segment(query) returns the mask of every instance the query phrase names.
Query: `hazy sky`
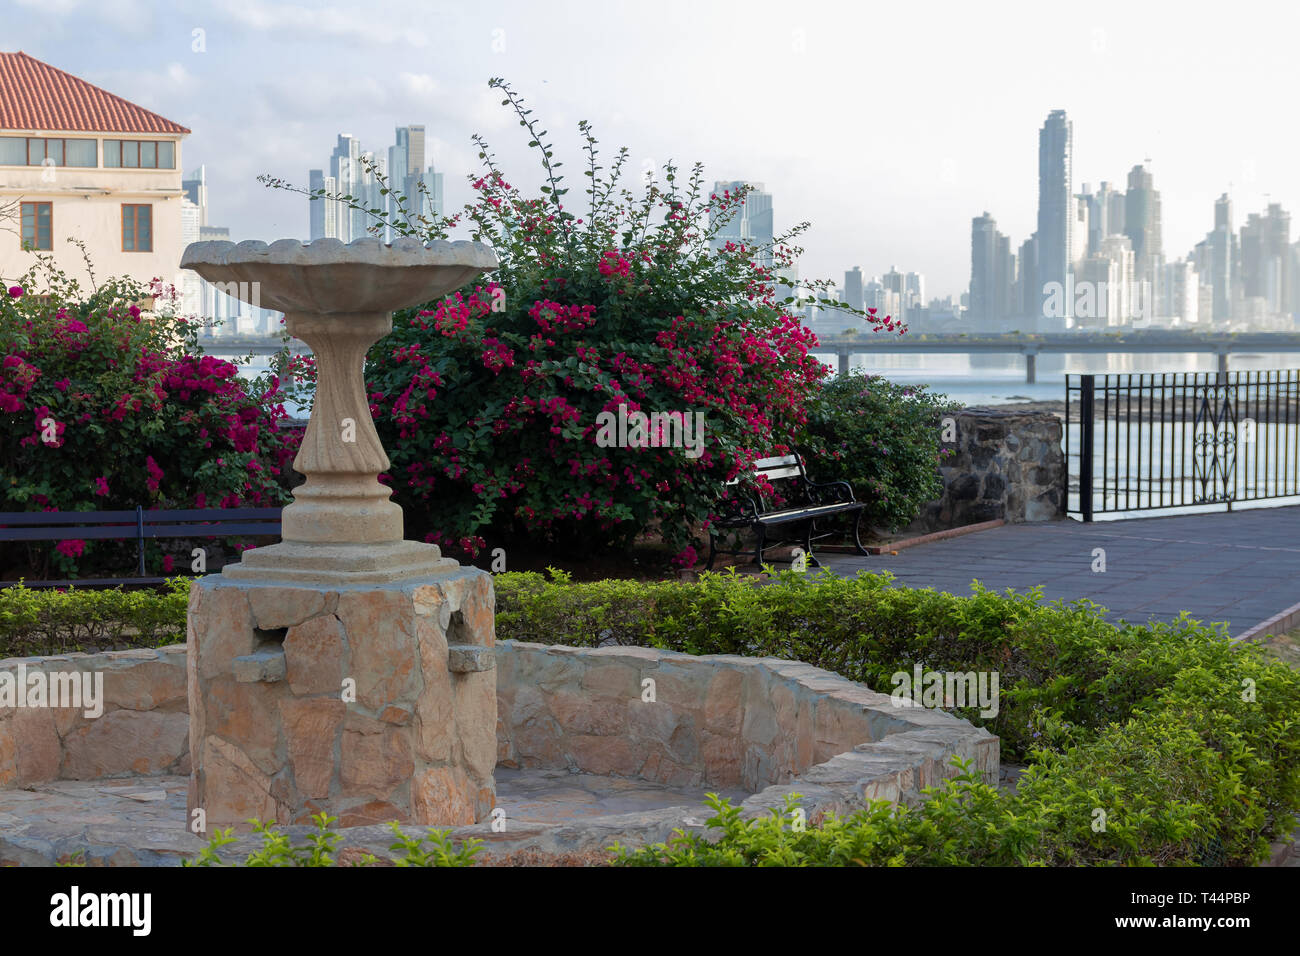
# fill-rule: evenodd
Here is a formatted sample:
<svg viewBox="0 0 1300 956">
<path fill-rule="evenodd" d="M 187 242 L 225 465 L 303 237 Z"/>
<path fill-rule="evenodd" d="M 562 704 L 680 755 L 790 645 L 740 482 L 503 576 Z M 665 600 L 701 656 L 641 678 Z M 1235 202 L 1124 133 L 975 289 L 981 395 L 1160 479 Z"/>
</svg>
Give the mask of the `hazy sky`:
<svg viewBox="0 0 1300 956">
<path fill-rule="evenodd" d="M 269 173 L 305 185 L 309 168 L 325 166 L 339 131 L 359 136 L 365 148 L 386 149 L 397 125 L 426 124 L 431 158 L 446 175 L 446 203 L 455 210 L 470 196 L 464 175 L 478 169 L 471 133 L 487 135 L 513 184 L 531 187 L 539 178 L 523 133 L 485 81 L 501 75 L 526 97 L 553 137 L 577 198 L 584 187 L 576 121 L 590 119 L 605 148 L 629 145 L 635 171 L 650 163 L 704 161 L 709 178 L 762 180 L 773 194 L 778 229 L 809 219 L 801 275 L 841 279 L 844 269 L 923 271 L 930 295 L 960 294 L 970 281 L 970 219 L 987 209 L 1016 246 L 1036 227 L 1037 132 L 1049 110 L 1064 107 L 1075 125 L 1074 184 L 1124 183 L 1129 168 L 1148 159 L 1162 197 L 1166 256 L 1182 256 L 1211 228 L 1215 197 L 1231 192 L 1236 223 L 1271 200 L 1300 214 L 1300 61 L 1296 48 L 1300 14 L 1294 2 L 882 3 L 539 0 L 535 2 L 148 2 L 144 0 L 8 0 L 2 49 L 24 51 L 190 127 L 183 165 L 208 165 L 211 223 L 230 226 L 234 239 L 308 236 L 307 200 L 261 187 L 254 176 Z M 194 52 L 194 29 L 202 29 L 206 52 Z"/>
</svg>

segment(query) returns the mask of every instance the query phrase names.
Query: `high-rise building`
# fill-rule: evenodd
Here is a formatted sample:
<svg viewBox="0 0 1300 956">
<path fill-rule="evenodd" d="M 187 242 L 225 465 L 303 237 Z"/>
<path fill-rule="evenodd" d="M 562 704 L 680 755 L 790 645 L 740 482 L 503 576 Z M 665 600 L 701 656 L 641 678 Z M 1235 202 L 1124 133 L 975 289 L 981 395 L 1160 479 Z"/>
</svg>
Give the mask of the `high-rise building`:
<svg viewBox="0 0 1300 956">
<path fill-rule="evenodd" d="M 346 242 L 373 235 L 390 242 L 398 235 L 390 224 L 403 218 L 400 200 L 405 197 L 406 213 L 415 225 L 422 217 L 427 224 L 443 214 L 443 176 L 430 165 L 425 169 L 426 139 L 424 125 L 409 125 L 395 128 L 395 143 L 382 152 L 364 151 L 358 139 L 346 133 L 340 134 L 327 168 L 309 171 L 310 189 L 325 191 L 325 195 L 352 196 L 362 208 L 353 210 L 343 201 L 312 198 L 310 208 L 311 239 L 330 237 Z M 364 210 L 372 208 L 385 210 L 390 225 L 384 225 Z M 385 180 L 390 191 L 386 196 L 382 192 Z"/>
<path fill-rule="evenodd" d="M 346 210 L 345 204 L 337 200 L 327 199 L 315 199 L 309 205 L 310 223 L 310 238 L 314 240 L 328 237 L 341 239 L 339 223 Z M 325 195 L 337 195 L 337 180 L 320 169 L 309 170 L 309 188 L 314 192 L 321 192 Z"/>
<path fill-rule="evenodd" d="M 766 247 L 764 251 L 757 254 L 755 260 L 758 264 L 770 267 L 772 263 L 770 248 L 774 238 L 773 195 L 766 191 L 762 182 L 720 181 L 714 183 L 713 194 L 721 196 L 728 192 L 734 193 L 746 185 L 751 187 L 742 205 L 731 210 L 732 216 L 720 229 L 713 239 L 713 246 L 720 249 L 729 241 L 749 247 Z M 715 222 L 719 214 L 710 212 L 710 226 Z"/>
<path fill-rule="evenodd" d="M 845 276 L 842 301 L 851 308 L 861 310 L 865 309 L 864 302 L 863 277 L 860 267 L 855 266 L 852 270 L 846 271 Z"/>
<path fill-rule="evenodd" d="M 207 216 L 207 206 L 208 202 L 206 178 L 206 168 L 203 164 L 182 180 L 182 188 L 187 199 L 196 206 L 199 212 L 199 227 L 208 225 Z M 198 241 L 196 233 L 196 238 L 188 241 Z"/>
<path fill-rule="evenodd" d="M 972 268 L 970 290 L 969 318 L 975 323 L 987 323 L 1008 318 L 1012 311 L 1014 268 L 1009 246 L 1009 239 L 997 230 L 996 221 L 987 211 L 972 220 Z"/>
<path fill-rule="evenodd" d="M 1029 318 L 1041 316 L 1041 287 L 1038 283 L 1037 274 L 1037 237 L 1035 233 L 1021 244 L 1017 257 L 1018 270 L 1013 295 L 1013 309 L 1018 316 Z"/>
<path fill-rule="evenodd" d="M 925 281 L 923 273 L 909 272 L 905 274 L 904 289 L 904 306 L 909 312 L 914 309 L 918 309 L 925 305 Z"/>
<path fill-rule="evenodd" d="M 1088 185 L 1084 185 L 1082 194 L 1088 205 L 1087 255 L 1091 256 L 1100 254 L 1102 240 L 1112 234 L 1123 234 L 1124 224 L 1123 208 L 1124 204 L 1124 194 L 1116 192 L 1111 186 L 1109 182 L 1103 181 L 1095 194 L 1091 192 Z"/>
<path fill-rule="evenodd" d="M 1136 165 L 1128 175 L 1123 234 L 1129 238 L 1133 250 L 1136 272 L 1136 280 L 1154 286 L 1158 281 L 1163 258 L 1160 195 L 1154 187 L 1152 174 L 1141 165 Z"/>
<path fill-rule="evenodd" d="M 1074 220 L 1071 232 L 1071 249 L 1069 258 L 1071 269 L 1078 263 L 1085 259 L 1089 253 L 1089 245 L 1091 197 L 1085 193 L 1076 196 L 1073 204 Z"/>
<path fill-rule="evenodd" d="M 1065 299 L 1066 317 L 1068 322 L 1070 304 L 1062 292 L 1069 288 L 1070 258 L 1072 247 L 1072 232 L 1075 218 L 1072 189 L 1072 124 L 1067 118 L 1064 110 L 1054 110 L 1048 116 L 1039 134 L 1039 178 L 1037 276 L 1042 292 L 1040 315 L 1044 314 L 1053 291 L 1048 286 L 1059 283 L 1054 296 Z"/>
<path fill-rule="evenodd" d="M 1225 323 L 1231 320 L 1234 302 L 1238 295 L 1237 286 L 1237 238 L 1232 226 L 1232 202 L 1225 192 L 1215 203 L 1214 229 L 1207 237 L 1206 243 L 1209 260 L 1207 271 L 1213 292 L 1211 319 L 1216 323 Z"/>
<path fill-rule="evenodd" d="M 1200 286 L 1193 262 L 1183 259 L 1179 259 L 1165 265 L 1165 276 L 1161 286 L 1165 291 L 1165 303 L 1161 313 L 1176 324 L 1182 326 L 1195 326 L 1200 324 L 1199 299 Z"/>
<path fill-rule="evenodd" d="M 1278 203 L 1268 205 L 1265 214 L 1251 213 L 1240 231 L 1240 272 L 1243 297 L 1263 299 L 1263 313 L 1272 316 L 1290 312 L 1291 296 L 1291 276 L 1290 217 Z"/>
</svg>

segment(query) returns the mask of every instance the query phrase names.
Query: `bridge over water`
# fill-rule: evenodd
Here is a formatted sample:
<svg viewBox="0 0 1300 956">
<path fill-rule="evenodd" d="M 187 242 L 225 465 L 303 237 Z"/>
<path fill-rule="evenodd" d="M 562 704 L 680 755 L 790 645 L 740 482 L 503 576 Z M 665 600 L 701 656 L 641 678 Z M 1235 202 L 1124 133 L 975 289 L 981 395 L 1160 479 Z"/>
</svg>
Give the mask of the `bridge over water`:
<svg viewBox="0 0 1300 956">
<path fill-rule="evenodd" d="M 1054 333 L 973 334 L 867 333 L 852 336 L 836 335 L 821 337 L 814 353 L 837 355 L 839 374 L 847 374 L 851 355 L 922 353 L 968 354 L 979 353 L 1022 354 L 1026 361 L 1026 383 L 1036 383 L 1036 356 L 1047 353 L 1204 353 L 1217 355 L 1219 371 L 1228 370 L 1228 356 L 1234 353 L 1265 353 L 1300 352 L 1300 332 L 1197 333 L 1160 330 L 1138 330 L 1119 333 L 1074 332 Z M 277 336 L 224 336 L 202 342 L 208 351 L 240 355 L 272 355 L 283 346 Z M 306 354 L 310 351 L 303 343 L 291 339 L 290 346 L 295 353 Z"/>
<path fill-rule="evenodd" d="M 836 335 L 821 337 L 812 352 L 837 354 L 839 374 L 847 375 L 850 355 L 922 353 L 968 354 L 977 353 L 1022 354 L 1026 360 L 1026 383 L 1036 382 L 1036 356 L 1045 353 L 1205 353 L 1217 355 L 1219 371 L 1228 371 L 1228 355 L 1235 353 L 1300 352 L 1300 332 L 1195 333 L 1160 330 L 1139 330 L 1121 333 L 1068 332 L 1060 333 L 978 334 L 895 334 L 870 332 L 852 336 Z"/>
</svg>

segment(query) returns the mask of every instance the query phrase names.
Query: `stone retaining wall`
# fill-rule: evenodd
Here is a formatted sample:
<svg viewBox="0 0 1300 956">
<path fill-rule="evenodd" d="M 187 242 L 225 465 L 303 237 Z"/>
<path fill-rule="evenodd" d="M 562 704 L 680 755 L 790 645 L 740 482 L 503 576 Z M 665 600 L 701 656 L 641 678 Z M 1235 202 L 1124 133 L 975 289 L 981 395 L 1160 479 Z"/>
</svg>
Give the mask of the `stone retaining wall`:
<svg viewBox="0 0 1300 956">
<path fill-rule="evenodd" d="M 991 784 L 998 779 L 998 742 L 995 736 L 942 712 L 895 706 L 891 698 L 807 663 L 724 655 L 698 657 L 640 647 L 576 648 L 503 641 L 496 646 L 498 677 L 497 764 L 506 767 L 545 767 L 640 778 L 677 787 L 743 788 L 756 794 L 745 803 L 752 811 L 781 805 L 792 788 L 813 799 L 808 812 L 850 809 L 869 797 L 916 803 L 921 789 L 953 774 L 952 755 L 969 759 Z M 164 648 L 0 661 L 0 672 L 103 674 L 103 715 L 93 719 L 77 708 L 0 708 L 0 788 L 24 787 L 60 779 L 90 779 L 190 773 L 185 645 Z M 653 681 L 654 701 L 643 700 L 647 678 Z"/>
<path fill-rule="evenodd" d="M 917 802 L 922 789 L 956 773 L 950 762 L 954 754 L 970 760 L 992 786 L 998 777 L 998 738 L 942 711 L 897 707 L 890 697 L 826 671 L 800 662 L 726 655 L 697 656 L 639 647 L 576 648 L 505 641 L 498 643 L 498 766 L 547 767 L 637 777 L 674 786 L 744 788 L 756 793 L 744 805 L 751 810 L 783 805 L 785 794 L 796 789 L 814 802 L 808 812 L 850 809 L 868 799 Z M 654 701 L 647 701 L 647 680 L 653 680 Z"/>
<path fill-rule="evenodd" d="M 1009 523 L 1048 520 L 1064 516 L 1066 465 L 1062 444 L 1063 422 L 1051 412 L 1024 412 L 974 407 L 961 410 L 955 415 L 956 443 L 945 445 L 956 452 L 941 465 L 944 491 L 940 499 L 928 503 L 908 531 L 928 532 L 1001 518 Z"/>
<path fill-rule="evenodd" d="M 0 660 L 0 675 L 13 675 L 2 682 L 6 686 L 48 684 L 52 676 L 63 679 L 102 676 L 102 715 L 87 717 L 85 707 L 68 708 L 0 706 L 0 788 L 23 787 L 59 779 L 93 779 L 190 772 L 186 663 L 186 646 L 174 645 L 162 648 L 10 659 Z"/>
</svg>

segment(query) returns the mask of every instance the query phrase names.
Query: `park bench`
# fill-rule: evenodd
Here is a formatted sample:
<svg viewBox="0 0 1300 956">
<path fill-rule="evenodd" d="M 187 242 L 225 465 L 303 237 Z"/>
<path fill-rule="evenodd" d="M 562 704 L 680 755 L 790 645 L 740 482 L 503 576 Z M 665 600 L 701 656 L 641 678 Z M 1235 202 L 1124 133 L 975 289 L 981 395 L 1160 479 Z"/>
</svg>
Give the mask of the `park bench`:
<svg viewBox="0 0 1300 956">
<path fill-rule="evenodd" d="M 135 540 L 137 544 L 137 577 L 23 582 L 28 587 L 58 587 L 72 585 L 83 587 L 107 587 L 164 583 L 166 578 L 145 577 L 145 538 L 177 539 L 240 536 L 279 535 L 282 508 L 278 507 L 260 508 L 167 510 L 148 510 L 138 507 L 132 511 L 76 512 L 22 512 L 0 513 L 0 542 L 21 541 L 102 540 Z M 0 587 L 16 586 L 18 582 L 0 582 Z"/>
<path fill-rule="evenodd" d="M 860 537 L 862 513 L 866 503 L 855 500 L 851 486 L 845 481 L 818 483 L 809 479 L 802 456 L 793 454 L 763 458 L 754 463 L 755 475 L 765 480 L 777 490 L 774 482 L 784 482 L 779 503 L 764 495 L 737 495 L 727 501 L 723 512 L 710 528 L 710 552 L 707 568 L 711 570 L 717 554 L 738 555 L 750 553 L 751 549 L 729 550 L 718 547 L 718 532 L 750 530 L 758 538 L 752 551 L 756 565 L 762 565 L 764 551 L 789 544 L 800 544 L 809 562 L 819 565 L 813 553 L 813 541 L 828 537 L 830 533 L 818 533 L 817 522 L 838 515 L 853 515 L 852 538 L 858 553 L 867 554 Z M 729 486 L 739 485 L 740 477 L 725 483 Z M 787 535 L 774 541 L 770 540 L 773 533 Z"/>
</svg>

